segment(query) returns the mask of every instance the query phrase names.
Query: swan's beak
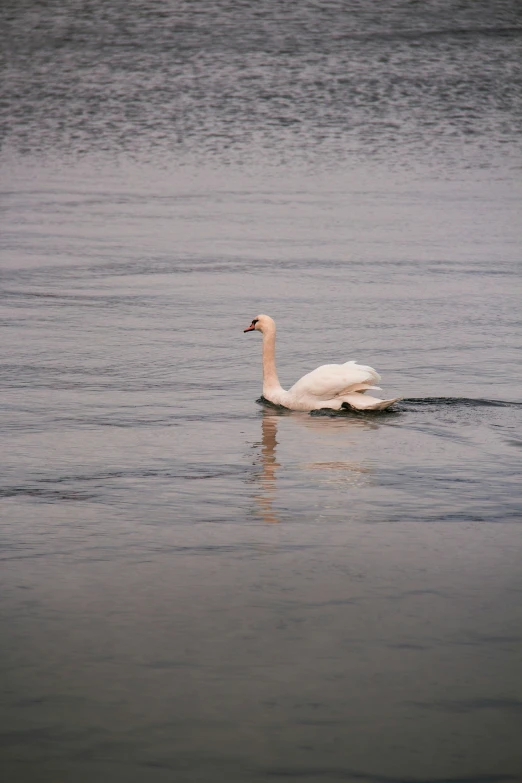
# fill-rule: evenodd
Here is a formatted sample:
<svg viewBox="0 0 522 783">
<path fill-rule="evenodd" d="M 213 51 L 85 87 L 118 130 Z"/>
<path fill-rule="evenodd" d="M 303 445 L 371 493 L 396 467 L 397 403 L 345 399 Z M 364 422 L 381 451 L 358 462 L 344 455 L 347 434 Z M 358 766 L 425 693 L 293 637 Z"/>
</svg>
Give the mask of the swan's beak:
<svg viewBox="0 0 522 783">
<path fill-rule="evenodd" d="M 255 328 L 254 324 L 251 324 L 248 328 L 244 329 L 244 333 L 255 330 Z"/>
</svg>

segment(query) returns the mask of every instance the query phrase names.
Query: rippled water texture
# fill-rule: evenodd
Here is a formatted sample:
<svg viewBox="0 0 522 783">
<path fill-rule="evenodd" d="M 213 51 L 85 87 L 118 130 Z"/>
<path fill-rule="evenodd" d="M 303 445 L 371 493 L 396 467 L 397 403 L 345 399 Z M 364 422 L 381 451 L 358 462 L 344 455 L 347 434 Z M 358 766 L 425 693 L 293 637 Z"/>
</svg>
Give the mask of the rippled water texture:
<svg viewBox="0 0 522 783">
<path fill-rule="evenodd" d="M 280 165 L 293 161 L 334 165 L 372 160 L 409 167 L 412 155 L 418 160 L 478 166 L 503 156 L 520 132 L 522 117 L 522 7 L 517 0 L 444 1 L 419 3 L 394 0 L 383 4 L 361 0 L 325 2 L 265 2 L 169 0 L 49 1 L 45 3 L 3 0 L 1 12 L 4 67 L 2 111 L 3 130 L 8 148 L 24 153 L 82 155 L 88 153 L 131 154 L 139 157 L 215 161 L 254 165 L 261 156 Z"/>
<path fill-rule="evenodd" d="M 522 12 L 519 2 L 156 2 L 4 0 L 0 6 L 2 175 L 1 410 L 0 773 L 7 783 L 249 783 L 257 780 L 368 783 L 519 783 L 522 779 L 522 678 L 520 269 L 521 233 Z M 278 321 L 278 372 L 285 388 L 319 364 L 354 359 L 377 367 L 385 394 L 405 399 L 383 414 L 287 412 L 262 402 L 261 339 L 242 330 L 262 311 Z"/>
</svg>

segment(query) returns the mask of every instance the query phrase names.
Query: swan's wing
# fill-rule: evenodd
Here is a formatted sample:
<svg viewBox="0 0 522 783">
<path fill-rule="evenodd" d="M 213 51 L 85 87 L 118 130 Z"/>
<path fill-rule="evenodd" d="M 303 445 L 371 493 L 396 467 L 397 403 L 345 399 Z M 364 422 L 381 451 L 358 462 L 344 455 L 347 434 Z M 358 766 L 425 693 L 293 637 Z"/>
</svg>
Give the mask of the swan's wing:
<svg viewBox="0 0 522 783">
<path fill-rule="evenodd" d="M 324 365 L 305 375 L 293 385 L 289 392 L 297 396 L 310 396 L 320 400 L 328 400 L 350 392 L 363 391 L 373 387 L 380 379 L 378 373 L 371 367 L 359 365 L 354 361 L 350 361 L 344 364 L 334 364 Z"/>
</svg>

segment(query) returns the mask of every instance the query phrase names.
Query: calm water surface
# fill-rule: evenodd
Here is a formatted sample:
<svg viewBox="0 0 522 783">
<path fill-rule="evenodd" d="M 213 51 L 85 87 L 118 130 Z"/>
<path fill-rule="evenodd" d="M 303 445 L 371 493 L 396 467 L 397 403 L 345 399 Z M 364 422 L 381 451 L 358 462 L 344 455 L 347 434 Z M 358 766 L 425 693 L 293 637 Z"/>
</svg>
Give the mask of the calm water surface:
<svg viewBox="0 0 522 783">
<path fill-rule="evenodd" d="M 302 780 L 380 783 L 509 783 L 522 781 L 522 676 L 520 267 L 521 233 L 522 13 L 517 2 L 360 3 L 120 2 L 5 2 L 0 9 L 2 48 L 2 340 L 1 633 L 0 770 L 8 783 L 198 783 Z M 321 363 L 355 359 L 378 368 L 386 395 L 405 397 L 392 411 L 371 415 L 286 412 L 261 404 L 261 340 L 242 331 L 259 312 L 267 312 L 278 321 L 278 369 L 284 387 Z"/>
</svg>

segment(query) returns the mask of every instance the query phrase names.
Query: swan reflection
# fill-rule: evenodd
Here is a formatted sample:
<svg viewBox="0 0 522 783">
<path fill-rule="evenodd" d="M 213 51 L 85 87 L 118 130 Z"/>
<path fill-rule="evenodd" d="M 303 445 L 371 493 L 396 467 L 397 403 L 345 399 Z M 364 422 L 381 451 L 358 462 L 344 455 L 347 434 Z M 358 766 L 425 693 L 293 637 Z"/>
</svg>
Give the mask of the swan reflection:
<svg viewBox="0 0 522 783">
<path fill-rule="evenodd" d="M 260 462 L 262 470 L 259 478 L 260 492 L 253 496 L 261 516 L 265 522 L 276 523 L 280 521 L 273 507 L 276 491 L 276 471 L 279 466 L 276 457 L 278 414 L 264 409 L 261 421 L 261 443 Z"/>
<path fill-rule="evenodd" d="M 346 433 L 347 429 L 352 430 L 377 429 L 380 425 L 374 420 L 357 417 L 330 418 L 326 417 L 311 417 L 308 413 L 284 412 L 264 407 L 261 418 L 261 438 L 257 462 L 261 469 L 256 479 L 258 490 L 253 496 L 258 514 L 267 523 L 277 523 L 281 521 L 276 507 L 277 483 L 277 474 L 282 465 L 277 461 L 278 429 L 283 419 L 287 423 L 313 431 L 315 441 L 319 437 L 321 447 L 327 445 L 329 452 L 332 445 L 339 449 L 339 436 Z M 307 479 L 306 487 L 310 488 L 311 482 L 321 485 L 335 485 L 339 488 L 350 486 L 354 487 L 366 485 L 370 482 L 373 471 L 370 465 L 351 460 L 333 460 L 324 460 L 296 462 L 296 469 L 315 474 Z"/>
</svg>

